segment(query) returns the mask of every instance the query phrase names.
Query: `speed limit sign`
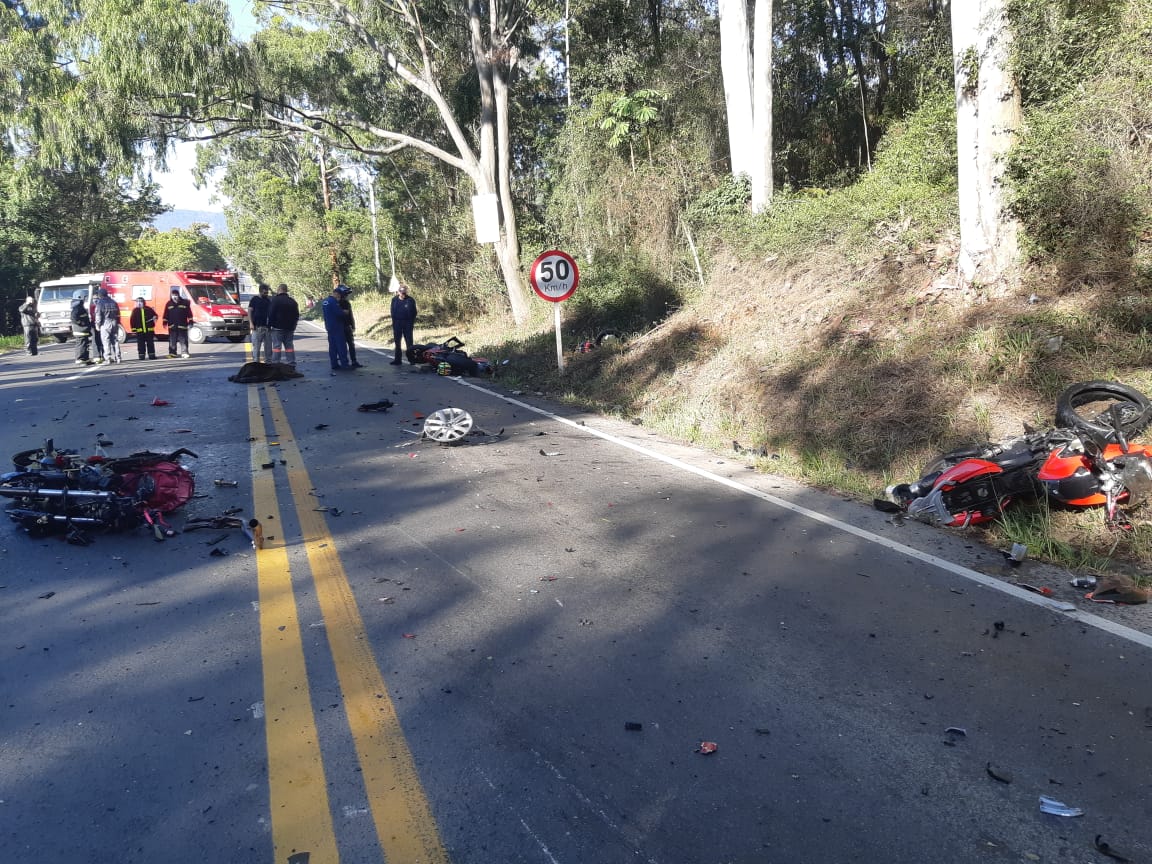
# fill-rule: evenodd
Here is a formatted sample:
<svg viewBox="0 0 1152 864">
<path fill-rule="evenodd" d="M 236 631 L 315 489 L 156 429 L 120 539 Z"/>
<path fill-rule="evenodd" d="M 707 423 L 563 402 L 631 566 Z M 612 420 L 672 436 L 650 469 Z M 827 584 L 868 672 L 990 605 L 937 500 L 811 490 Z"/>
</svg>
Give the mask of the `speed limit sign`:
<svg viewBox="0 0 1152 864">
<path fill-rule="evenodd" d="M 539 255 L 533 263 L 530 272 L 530 281 L 535 292 L 544 300 L 557 303 L 566 300 L 575 292 L 579 282 L 579 273 L 575 260 L 565 252 L 558 250 L 550 250 Z"/>
</svg>

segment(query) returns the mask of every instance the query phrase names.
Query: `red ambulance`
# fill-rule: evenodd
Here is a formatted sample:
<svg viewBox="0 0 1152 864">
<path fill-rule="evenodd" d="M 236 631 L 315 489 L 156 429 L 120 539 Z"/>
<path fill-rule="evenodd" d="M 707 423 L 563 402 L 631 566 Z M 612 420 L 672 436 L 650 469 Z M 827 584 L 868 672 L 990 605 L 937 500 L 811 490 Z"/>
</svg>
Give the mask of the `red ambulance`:
<svg viewBox="0 0 1152 864">
<path fill-rule="evenodd" d="M 184 271 L 110 271 L 104 273 L 101 284 L 120 307 L 121 325 L 124 331 L 137 297 L 142 297 L 157 314 L 156 331 L 158 336 L 166 336 L 168 329 L 163 322 L 164 308 L 171 298 L 171 291 L 176 288 L 191 307 L 193 320 L 189 328 L 189 342 L 202 343 L 213 337 L 223 337 L 234 343 L 240 343 L 249 336 L 250 326 L 246 310 L 238 302 L 239 283 L 237 274 L 229 271 L 196 272 Z"/>
</svg>

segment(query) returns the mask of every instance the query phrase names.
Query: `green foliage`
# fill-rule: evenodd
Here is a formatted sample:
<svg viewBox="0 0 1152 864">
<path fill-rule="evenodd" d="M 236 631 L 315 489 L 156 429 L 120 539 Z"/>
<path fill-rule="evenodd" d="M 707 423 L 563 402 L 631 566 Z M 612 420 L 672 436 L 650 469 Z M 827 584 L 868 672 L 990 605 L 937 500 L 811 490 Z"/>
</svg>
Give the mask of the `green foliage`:
<svg viewBox="0 0 1152 864">
<path fill-rule="evenodd" d="M 809 0 L 775 0 L 774 92 L 775 173 L 784 185 L 795 187 L 839 185 L 867 168 L 867 148 L 875 148 L 889 126 L 917 106 L 923 95 L 953 81 L 948 15 L 945 4 L 914 4 L 865 0 L 814 3 Z"/>
<path fill-rule="evenodd" d="M 1014 71 L 1026 106 L 1039 105 L 1078 91 L 1089 71 L 1101 68 L 1101 62 L 1118 37 L 1127 40 L 1134 35 L 1121 24 L 1127 10 L 1142 3 L 1128 0 L 1091 0 L 1054 3 L 1050 0 L 1008 0 L 1008 14 L 1013 33 Z"/>
<path fill-rule="evenodd" d="M 29 0 L 25 3 L 0 5 L 0 64 L 6 69 L 19 69 L 21 74 L 0 87 L 0 124 L 20 147 L 21 157 L 50 168 L 114 167 L 119 174 L 140 167 L 146 161 L 145 142 L 161 153 L 174 133 L 185 128 L 197 94 L 208 93 L 218 96 L 245 78 L 243 58 L 230 41 L 224 4 L 218 0 L 185 3 L 174 0 L 139 0 L 130 4 L 112 0 L 95 0 L 82 6 L 45 0 Z"/>
<path fill-rule="evenodd" d="M 1106 279 L 1146 281 L 1135 255 L 1137 240 L 1152 222 L 1152 152 L 1142 131 L 1152 127 L 1152 3 L 1147 0 L 1069 5 L 1058 10 L 1041 10 L 1036 3 L 1014 0 L 1012 11 L 1020 31 L 1016 62 L 1024 78 L 1028 99 L 1023 132 L 1007 163 L 1012 187 L 1012 212 L 1023 222 L 1025 247 L 1033 257 L 1056 263 L 1069 281 Z M 1048 78 L 1037 76 L 1035 70 L 1047 71 Z"/>
<path fill-rule="evenodd" d="M 178 228 L 163 232 L 150 228 L 130 244 L 131 269 L 146 271 L 184 270 L 189 271 L 211 271 L 225 269 L 226 262 L 215 240 L 206 234 L 211 227 L 199 222 L 186 229 Z"/>
<path fill-rule="evenodd" d="M 738 176 L 724 175 L 715 186 L 703 192 L 690 203 L 687 209 L 688 216 L 701 224 L 719 225 L 737 219 L 742 220 L 748 215 L 751 197 L 750 179 L 745 175 Z"/>
<path fill-rule="evenodd" d="M 0 153 L 0 280 L 32 282 L 107 265 L 120 267 L 124 263 L 130 238 L 137 236 L 141 228 L 164 210 L 152 185 L 139 188 L 110 170 L 84 169 L 69 171 L 49 171 L 26 165 L 19 167 Z"/>
<path fill-rule="evenodd" d="M 667 93 L 652 89 L 640 89 L 629 95 L 598 93 L 594 102 L 599 105 L 606 105 L 606 116 L 600 122 L 600 129 L 610 132 L 609 145 L 616 148 L 626 143 L 629 147 L 630 161 L 634 166 L 633 146 L 637 141 L 648 141 L 651 161 L 651 146 L 648 136 L 649 127 L 659 118 L 659 104 L 667 101 Z"/>
<path fill-rule="evenodd" d="M 675 288 L 662 278 L 648 265 L 632 256 L 602 254 L 591 264 L 582 269 L 579 289 L 565 304 L 564 314 L 571 330 L 588 338 L 605 329 L 611 329 L 621 334 L 640 332 L 662 320 L 679 305 L 681 299 Z"/>
<path fill-rule="evenodd" d="M 931 237 L 955 220 L 955 115 L 950 93 L 939 90 L 925 97 L 922 106 L 894 128 L 878 150 L 873 169 L 856 183 L 841 189 L 808 189 L 779 191 L 768 211 L 755 217 L 748 213 L 746 184 L 727 179 L 694 200 L 687 210 L 701 232 L 716 231 L 731 245 L 754 252 L 802 256 L 830 242 L 846 248 L 897 238 L 906 245 Z"/>
</svg>

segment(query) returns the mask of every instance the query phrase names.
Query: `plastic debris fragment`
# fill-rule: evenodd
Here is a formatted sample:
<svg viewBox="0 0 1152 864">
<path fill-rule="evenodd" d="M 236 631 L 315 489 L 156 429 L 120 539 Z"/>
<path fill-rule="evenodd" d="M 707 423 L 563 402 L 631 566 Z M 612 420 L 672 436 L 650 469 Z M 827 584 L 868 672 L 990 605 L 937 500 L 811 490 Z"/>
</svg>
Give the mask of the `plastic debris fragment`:
<svg viewBox="0 0 1152 864">
<path fill-rule="evenodd" d="M 1040 796 L 1039 800 L 1041 812 L 1064 817 L 1077 817 L 1085 815 L 1083 809 L 1070 806 L 1057 800 L 1044 796 Z"/>
<path fill-rule="evenodd" d="M 1027 555 L 1027 545 L 1020 543 L 1013 543 L 1010 551 L 1002 551 L 1002 554 L 1011 567 L 1018 567 L 1025 559 Z"/>
</svg>

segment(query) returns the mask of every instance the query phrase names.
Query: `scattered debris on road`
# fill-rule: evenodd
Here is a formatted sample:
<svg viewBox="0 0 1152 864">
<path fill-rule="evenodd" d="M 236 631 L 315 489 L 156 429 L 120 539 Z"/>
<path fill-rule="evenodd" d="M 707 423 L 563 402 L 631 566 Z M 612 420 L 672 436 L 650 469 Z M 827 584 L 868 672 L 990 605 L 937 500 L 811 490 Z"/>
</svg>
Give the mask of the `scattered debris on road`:
<svg viewBox="0 0 1152 864">
<path fill-rule="evenodd" d="M 990 762 L 986 764 L 986 772 L 988 776 L 1000 783 L 1009 784 L 1013 783 L 1013 774 L 1009 771 L 996 767 Z"/>
</svg>

